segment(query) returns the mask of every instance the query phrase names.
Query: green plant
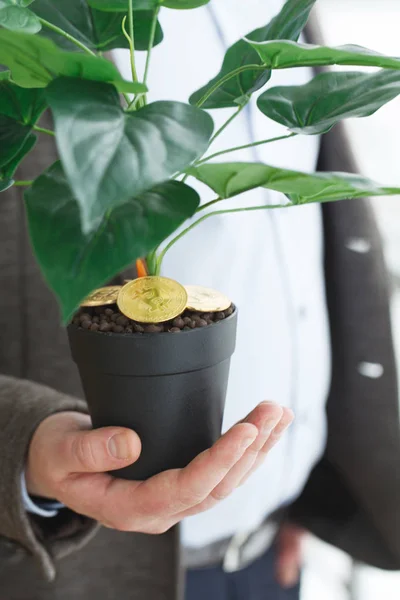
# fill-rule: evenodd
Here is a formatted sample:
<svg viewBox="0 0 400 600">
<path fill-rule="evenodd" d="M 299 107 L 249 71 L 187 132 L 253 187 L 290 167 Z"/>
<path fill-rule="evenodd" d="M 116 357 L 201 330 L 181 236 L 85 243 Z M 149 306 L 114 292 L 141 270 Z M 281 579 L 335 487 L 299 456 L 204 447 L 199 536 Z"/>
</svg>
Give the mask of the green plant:
<svg viewBox="0 0 400 600">
<path fill-rule="evenodd" d="M 236 209 L 225 208 L 225 200 L 259 186 L 283 192 L 288 200 L 285 207 L 314 202 L 400 193 L 400 187 L 384 187 L 358 175 L 334 173 L 307 174 L 254 163 L 212 163 L 212 159 L 233 149 L 212 153 L 212 143 L 251 100 L 252 93 L 266 85 L 276 69 L 337 64 L 382 67 L 378 72 L 326 72 L 304 86 L 270 87 L 258 98 L 257 107 L 267 116 L 288 128 L 288 134 L 274 140 L 261 140 L 252 145 L 264 144 L 297 135 L 323 134 L 344 118 L 369 116 L 400 93 L 400 61 L 357 46 L 335 48 L 304 45 L 297 42 L 316 0 L 288 0 L 278 15 L 267 25 L 250 33 L 228 50 L 218 75 L 191 96 L 189 103 L 167 102 L 148 103 L 147 81 L 153 46 L 163 40 L 158 18 L 161 9 L 191 9 L 207 4 L 208 0 L 0 0 L 0 64 L 5 66 L 0 75 L 0 191 L 13 185 L 26 186 L 25 201 L 32 244 L 44 275 L 61 302 L 63 320 L 67 320 L 82 298 L 137 258 L 146 256 L 151 274 L 158 274 L 164 254 L 179 238 L 202 221 L 217 214 L 248 210 L 263 210 L 275 207 L 259 206 Z M 34 149 L 36 134 L 55 135 L 60 159 L 34 181 L 14 181 L 14 174 L 21 161 Z M 130 48 L 132 81 L 125 81 L 101 53 L 117 47 Z M 197 178 L 215 191 L 216 199 L 201 207 L 198 194 L 186 183 L 187 177 Z M 222 209 L 204 213 L 160 251 L 160 245 L 187 219 L 214 204 Z M 213 134 L 213 123 L 207 109 L 232 108 L 232 114 L 224 126 Z M 143 81 L 138 81 L 134 51 L 148 51 Z M 54 133 L 38 126 L 40 115 L 49 106 L 56 126 Z"/>
</svg>

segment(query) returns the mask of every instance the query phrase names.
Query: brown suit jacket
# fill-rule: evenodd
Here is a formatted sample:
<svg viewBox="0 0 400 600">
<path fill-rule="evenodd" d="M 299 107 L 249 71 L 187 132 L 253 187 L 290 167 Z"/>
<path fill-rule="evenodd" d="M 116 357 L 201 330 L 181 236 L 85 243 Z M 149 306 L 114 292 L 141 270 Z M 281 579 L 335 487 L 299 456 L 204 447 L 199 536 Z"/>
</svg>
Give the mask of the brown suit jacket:
<svg viewBox="0 0 400 600">
<path fill-rule="evenodd" d="M 0 199 L 0 447 L 0 600 L 73 600 L 130 598 L 134 600 L 177 600 L 182 591 L 177 528 L 161 536 L 123 533 L 102 528 L 67 509 L 51 520 L 27 515 L 21 503 L 20 478 L 31 436 L 42 419 L 56 411 L 85 409 L 85 404 L 77 400 L 82 394 L 76 369 L 70 357 L 64 329 L 60 325 L 56 301 L 46 286 L 32 255 L 26 230 L 23 200 L 20 188 L 10 188 Z M 328 404 L 328 441 L 324 457 L 312 473 L 303 493 L 290 509 L 291 518 L 358 559 L 383 568 L 400 570 L 400 436 L 397 387 L 388 306 L 388 285 L 380 241 L 368 201 L 358 200 L 324 205 L 327 292 L 332 336 L 333 372 L 331 392 Z M 341 129 L 337 127 L 322 142 L 320 169 L 354 170 Z M 30 179 L 54 161 L 55 155 L 52 139 L 42 136 L 39 148 L 19 173 L 21 179 Z M 385 374 L 376 380 L 360 375 L 358 367 L 362 361 L 381 363 Z M 371 252 L 362 255 L 348 249 L 347 241 L 355 237 L 366 238 L 371 244 Z"/>
</svg>

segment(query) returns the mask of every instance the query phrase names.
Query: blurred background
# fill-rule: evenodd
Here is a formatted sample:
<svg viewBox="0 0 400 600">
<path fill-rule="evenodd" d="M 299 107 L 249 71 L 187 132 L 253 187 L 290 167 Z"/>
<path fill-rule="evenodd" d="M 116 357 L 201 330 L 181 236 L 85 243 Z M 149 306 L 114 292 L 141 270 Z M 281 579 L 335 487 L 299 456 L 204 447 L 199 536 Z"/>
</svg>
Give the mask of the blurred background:
<svg viewBox="0 0 400 600">
<path fill-rule="evenodd" d="M 345 554 L 311 538 L 307 543 L 306 554 L 306 568 L 302 591 L 302 600 L 400 600 L 400 572 L 390 573 L 356 564 Z M 400 0 L 318 0 L 316 9 L 325 41 L 328 45 L 358 44 L 389 55 L 400 56 L 399 26 L 400 22 Z M 368 119 L 353 119 L 345 121 L 347 129 L 361 172 L 368 177 L 389 184 L 400 184 L 400 96 Z M 398 363 L 400 372 L 400 197 L 374 198 L 373 203 L 383 238 L 387 263 L 393 285 L 392 314 Z"/>
</svg>

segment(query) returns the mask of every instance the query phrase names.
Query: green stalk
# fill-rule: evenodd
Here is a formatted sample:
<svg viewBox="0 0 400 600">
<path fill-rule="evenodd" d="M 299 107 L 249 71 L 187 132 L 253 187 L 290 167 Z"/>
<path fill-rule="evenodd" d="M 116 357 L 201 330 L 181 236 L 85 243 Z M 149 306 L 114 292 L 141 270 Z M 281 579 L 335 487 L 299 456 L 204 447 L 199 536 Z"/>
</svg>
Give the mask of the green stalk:
<svg viewBox="0 0 400 600">
<path fill-rule="evenodd" d="M 55 136 L 55 132 L 51 130 L 41 127 L 37 125 L 34 125 L 32 129 L 38 132 L 44 133 L 48 135 Z"/>
<path fill-rule="evenodd" d="M 196 211 L 196 213 L 198 213 L 221 201 L 223 199 L 219 197 L 216 198 L 200 206 Z"/>
<path fill-rule="evenodd" d="M 265 70 L 268 68 L 264 65 L 260 66 L 261 65 L 246 65 L 239 67 L 234 70 L 223 77 L 212 86 L 197 103 L 196 102 L 197 107 L 201 107 L 216 90 L 232 78 L 241 73 L 250 70 Z"/>
<path fill-rule="evenodd" d="M 154 275 L 156 274 L 157 262 L 156 249 L 155 249 L 150 252 L 149 253 L 145 258 L 149 275 Z"/>
<path fill-rule="evenodd" d="M 16 180 L 18 181 L 14 181 L 14 186 L 30 186 L 33 184 L 33 180 Z"/>
<path fill-rule="evenodd" d="M 222 214 L 237 213 L 241 212 L 281 208 L 286 208 L 294 205 L 290 203 L 285 205 L 266 205 L 232 209 L 215 211 L 207 214 L 197 220 L 179 234 L 168 243 L 164 250 L 160 252 L 156 261 L 156 275 L 160 274 L 162 262 L 165 255 L 172 246 L 198 225 L 210 217 Z M 218 199 L 211 202 L 214 202 L 220 199 Z"/>
<path fill-rule="evenodd" d="M 132 79 L 134 81 L 138 81 L 135 63 L 134 48 L 134 37 L 133 14 L 131 9 L 132 7 L 132 0 L 129 0 L 128 24 L 129 28 L 129 34 L 126 30 L 125 25 L 127 17 L 125 16 L 122 21 L 122 30 L 124 35 L 127 40 L 129 45 L 130 55 L 130 60 Z"/>
<path fill-rule="evenodd" d="M 194 166 L 197 166 L 209 161 L 210 160 L 219 156 L 236 151 L 250 148 L 286 139 L 288 139 L 297 135 L 296 133 L 291 133 L 286 135 L 280 136 L 273 138 L 247 144 L 240 146 L 229 148 L 215 153 L 199 160 L 194 163 Z"/>
<path fill-rule="evenodd" d="M 241 112 L 245 107 L 247 105 L 243 104 L 245 105 L 240 106 L 227 120 L 216 132 L 211 138 L 207 149 L 210 148 L 210 147 L 215 140 L 229 125 Z M 180 180 L 184 183 L 185 183 L 189 176 L 189 174 L 185 174 L 182 180 Z M 197 166 L 198 163 L 199 165 L 200 160 L 195 162 L 193 166 Z"/>
<path fill-rule="evenodd" d="M 153 48 L 156 29 L 158 16 L 160 9 L 159 5 L 154 12 L 151 27 L 150 34 L 149 43 L 148 47 L 144 73 L 143 83 L 146 84 L 148 76 L 150 64 L 152 48 Z"/>
<path fill-rule="evenodd" d="M 134 28 L 133 17 L 133 0 L 129 0 L 128 5 L 128 16 L 129 36 L 131 41 L 130 48 L 130 56 L 132 76 L 133 82 L 138 80 L 135 63 L 135 57 L 134 53 L 135 47 Z"/>
<path fill-rule="evenodd" d="M 228 127 L 231 123 L 241 112 L 245 107 L 246 106 L 245 104 L 240 106 L 239 107 L 227 120 L 216 132 L 211 138 L 209 144 L 209 148 L 218 136 Z"/>
<path fill-rule="evenodd" d="M 78 40 L 60 28 L 56 26 L 42 18 L 39 18 L 39 20 L 43 26 L 57 33 L 67 39 L 72 43 L 79 47 L 83 51 L 93 56 L 96 56 L 96 54 L 86 46 Z"/>
</svg>

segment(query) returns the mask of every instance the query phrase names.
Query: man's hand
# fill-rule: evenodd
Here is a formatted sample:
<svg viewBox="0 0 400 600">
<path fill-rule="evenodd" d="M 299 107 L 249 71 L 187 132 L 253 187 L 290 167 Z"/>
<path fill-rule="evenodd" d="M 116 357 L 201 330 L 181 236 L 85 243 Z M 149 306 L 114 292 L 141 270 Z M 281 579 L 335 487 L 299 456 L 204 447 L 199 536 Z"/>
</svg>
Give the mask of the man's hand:
<svg viewBox="0 0 400 600">
<path fill-rule="evenodd" d="M 293 420 L 293 412 L 270 402 L 262 402 L 241 422 L 235 425 L 216 442 L 213 447 L 200 454 L 186 468 L 166 471 L 142 482 L 115 478 L 105 472 L 126 466 L 136 461 L 141 453 L 140 439 L 132 430 L 118 427 L 110 427 L 92 430 L 89 417 L 79 413 L 69 412 L 59 413 L 46 418 L 37 429 L 30 444 L 26 473 L 27 489 L 32 494 L 55 499 L 77 512 L 94 518 L 106 526 L 120 530 L 156 534 L 163 533 L 183 518 L 206 510 L 230 494 L 245 478 L 255 465 L 259 464 L 283 431 Z"/>
</svg>

